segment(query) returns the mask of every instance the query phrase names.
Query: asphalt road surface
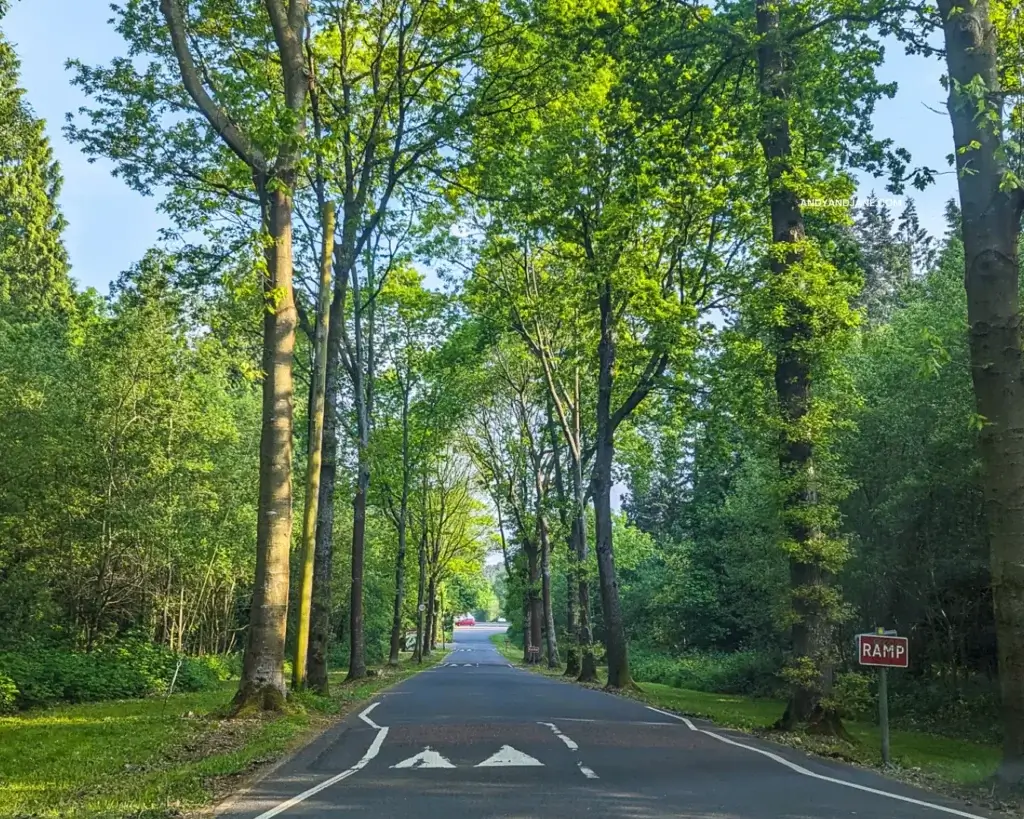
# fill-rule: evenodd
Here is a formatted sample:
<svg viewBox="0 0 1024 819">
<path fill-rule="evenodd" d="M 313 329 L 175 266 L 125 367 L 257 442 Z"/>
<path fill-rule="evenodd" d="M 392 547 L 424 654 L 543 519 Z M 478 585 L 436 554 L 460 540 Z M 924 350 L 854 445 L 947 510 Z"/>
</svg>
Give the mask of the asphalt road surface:
<svg viewBox="0 0 1024 819">
<path fill-rule="evenodd" d="M 696 720 L 687 720 L 651 709 L 642 704 L 512 667 L 488 640 L 505 627 L 481 625 L 456 629 L 454 648 L 441 664 L 386 691 L 360 714 L 352 715 L 267 776 L 256 787 L 220 810 L 229 819 L 344 819 L 348 817 L 452 819 L 603 817 L 717 819 L 903 819 L 950 816 L 978 817 L 986 814 L 857 768 L 826 762 Z"/>
</svg>

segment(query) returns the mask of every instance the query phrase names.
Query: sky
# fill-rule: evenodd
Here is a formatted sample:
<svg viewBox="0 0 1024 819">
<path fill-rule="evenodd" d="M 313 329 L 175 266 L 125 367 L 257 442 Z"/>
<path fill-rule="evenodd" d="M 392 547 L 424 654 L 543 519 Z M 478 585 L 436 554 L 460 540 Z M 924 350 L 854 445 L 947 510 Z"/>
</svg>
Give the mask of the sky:
<svg viewBox="0 0 1024 819">
<path fill-rule="evenodd" d="M 65 238 L 73 269 L 72 274 L 80 285 L 95 287 L 105 293 L 110 282 L 158 242 L 158 230 L 168 222 L 157 210 L 158 200 L 137 194 L 111 174 L 112 165 L 100 159 L 91 165 L 76 147 L 67 141 L 62 132 L 65 116 L 87 102 L 81 92 L 70 84 L 71 75 L 64 66 L 73 57 L 89 64 L 106 63 L 125 52 L 125 44 L 109 24 L 109 0 L 19 0 L 3 21 L 4 34 L 13 42 L 22 61 L 22 84 L 37 116 L 43 117 L 65 180 L 60 204 L 69 224 Z M 913 192 L 924 228 L 938 237 L 944 233 L 944 203 L 956 194 L 955 175 L 949 171 L 945 158 L 952 150 L 951 126 L 944 112 L 944 92 L 938 81 L 943 69 L 939 60 L 906 56 L 898 43 L 890 44 L 880 79 L 900 83 L 896 98 L 880 102 L 874 120 L 876 136 L 890 138 L 911 152 L 915 163 L 943 172 L 926 192 Z M 865 196 L 873 189 L 884 196 L 884 181 L 862 178 L 861 195 Z"/>
</svg>

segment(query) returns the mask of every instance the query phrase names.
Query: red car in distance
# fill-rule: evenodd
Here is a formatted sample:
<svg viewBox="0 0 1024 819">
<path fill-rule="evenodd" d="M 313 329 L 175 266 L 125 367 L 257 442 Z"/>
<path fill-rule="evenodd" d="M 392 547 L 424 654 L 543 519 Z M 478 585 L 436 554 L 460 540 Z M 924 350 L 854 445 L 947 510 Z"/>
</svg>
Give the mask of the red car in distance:
<svg viewBox="0 0 1024 819">
<path fill-rule="evenodd" d="M 456 626 L 475 626 L 475 619 L 471 616 L 466 616 L 456 620 L 455 623 Z"/>
</svg>

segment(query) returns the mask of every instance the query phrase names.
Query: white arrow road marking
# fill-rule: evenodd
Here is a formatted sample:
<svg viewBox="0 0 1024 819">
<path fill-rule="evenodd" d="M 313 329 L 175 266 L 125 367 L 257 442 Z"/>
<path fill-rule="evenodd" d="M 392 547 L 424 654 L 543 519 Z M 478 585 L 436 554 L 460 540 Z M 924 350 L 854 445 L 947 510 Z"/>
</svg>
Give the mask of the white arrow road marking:
<svg viewBox="0 0 1024 819">
<path fill-rule="evenodd" d="M 476 767 L 526 766 L 544 766 L 540 761 L 508 745 L 504 745 L 501 749 L 487 759 L 475 766 Z"/>
<path fill-rule="evenodd" d="M 417 769 L 422 768 L 447 768 L 449 769 L 457 767 L 447 759 L 434 750 L 427 746 L 423 751 L 416 755 L 400 762 L 390 767 L 398 769 L 409 768 Z"/>
</svg>

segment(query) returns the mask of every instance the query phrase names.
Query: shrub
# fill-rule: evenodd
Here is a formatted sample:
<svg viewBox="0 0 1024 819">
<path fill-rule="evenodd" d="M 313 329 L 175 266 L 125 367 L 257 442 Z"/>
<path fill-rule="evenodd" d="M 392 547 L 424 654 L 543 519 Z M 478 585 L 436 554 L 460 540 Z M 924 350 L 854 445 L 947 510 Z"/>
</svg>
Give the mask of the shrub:
<svg viewBox="0 0 1024 819">
<path fill-rule="evenodd" d="M 3 702 L 4 679 L 11 681 L 10 695 L 16 708 L 22 709 L 60 702 L 81 702 L 142 697 L 166 692 L 178 665 L 179 657 L 167 649 L 142 641 L 128 641 L 106 646 L 89 654 L 50 648 L 33 648 L 25 651 L 0 653 L 0 708 Z M 208 690 L 230 675 L 230 661 L 217 657 L 183 657 L 175 684 L 176 691 L 193 691 Z"/>
<path fill-rule="evenodd" d="M 647 651 L 638 648 L 631 651 L 631 665 L 634 678 L 639 682 L 649 681 L 692 690 L 717 693 L 743 694 L 748 696 L 769 697 L 777 695 L 782 687 L 779 675 L 780 660 L 772 654 L 752 651 L 744 651 L 729 653 L 690 653 L 674 657 L 663 653 Z"/>
<path fill-rule="evenodd" d="M 11 678 L 0 672 L 0 714 L 4 714 L 11 713 L 15 710 L 16 702 L 19 692 L 17 686 Z"/>
<path fill-rule="evenodd" d="M 872 691 L 872 679 L 871 675 L 858 671 L 837 673 L 829 704 L 835 708 L 843 718 L 858 718 L 870 713 L 876 702 L 876 698 Z"/>
</svg>

